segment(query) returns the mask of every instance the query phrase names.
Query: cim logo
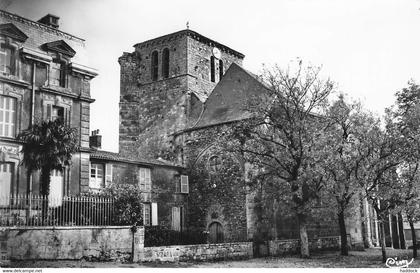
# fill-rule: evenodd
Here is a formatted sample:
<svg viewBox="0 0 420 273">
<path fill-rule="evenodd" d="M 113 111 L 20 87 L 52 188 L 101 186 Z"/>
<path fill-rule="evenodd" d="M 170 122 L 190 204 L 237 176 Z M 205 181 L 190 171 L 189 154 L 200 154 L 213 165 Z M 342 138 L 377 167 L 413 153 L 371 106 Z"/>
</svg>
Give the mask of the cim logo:
<svg viewBox="0 0 420 273">
<path fill-rule="evenodd" d="M 411 259 L 411 261 L 409 261 L 405 259 L 398 260 L 398 257 L 394 257 L 396 258 L 388 258 L 386 261 L 386 266 L 390 268 L 408 268 L 408 267 L 414 260 L 414 258 Z"/>
</svg>

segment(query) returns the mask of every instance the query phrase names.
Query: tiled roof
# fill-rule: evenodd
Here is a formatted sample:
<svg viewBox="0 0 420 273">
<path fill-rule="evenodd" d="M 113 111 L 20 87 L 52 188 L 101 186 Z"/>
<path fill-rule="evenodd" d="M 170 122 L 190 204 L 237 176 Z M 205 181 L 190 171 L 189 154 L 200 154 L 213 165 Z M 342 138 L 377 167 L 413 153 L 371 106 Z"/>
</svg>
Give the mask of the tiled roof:
<svg viewBox="0 0 420 273">
<path fill-rule="evenodd" d="M 160 159 L 155 159 L 135 158 L 127 157 L 123 156 L 118 153 L 111 152 L 107 151 L 91 149 L 90 159 L 95 159 L 113 161 L 127 163 L 142 165 L 155 166 L 166 166 L 171 167 L 184 168 L 183 167 L 174 163 Z"/>
<path fill-rule="evenodd" d="M 251 117 L 251 113 L 246 108 L 247 101 L 254 96 L 260 96 L 266 94 L 268 87 L 263 83 L 253 74 L 234 63 L 233 63 L 226 72 L 221 81 L 216 86 L 204 104 L 204 110 L 202 114 L 194 125 L 186 130 L 187 131 L 210 126 L 220 124 L 246 119 Z"/>
</svg>

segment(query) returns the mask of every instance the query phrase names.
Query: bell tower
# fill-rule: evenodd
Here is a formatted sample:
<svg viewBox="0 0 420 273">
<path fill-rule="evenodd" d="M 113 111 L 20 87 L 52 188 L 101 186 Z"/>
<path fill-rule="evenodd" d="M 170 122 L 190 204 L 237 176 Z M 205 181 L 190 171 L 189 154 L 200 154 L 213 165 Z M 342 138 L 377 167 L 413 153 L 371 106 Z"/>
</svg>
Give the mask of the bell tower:
<svg viewBox="0 0 420 273">
<path fill-rule="evenodd" d="M 124 156 L 137 156 L 155 158 L 159 156 L 168 159 L 172 159 L 169 154 L 170 146 L 169 136 L 194 124 L 199 116 L 205 101 L 225 72 L 233 62 L 241 66 L 245 55 L 189 29 L 187 29 L 136 44 L 132 53 L 125 53 L 119 58 L 120 70 L 120 104 L 119 149 Z"/>
</svg>

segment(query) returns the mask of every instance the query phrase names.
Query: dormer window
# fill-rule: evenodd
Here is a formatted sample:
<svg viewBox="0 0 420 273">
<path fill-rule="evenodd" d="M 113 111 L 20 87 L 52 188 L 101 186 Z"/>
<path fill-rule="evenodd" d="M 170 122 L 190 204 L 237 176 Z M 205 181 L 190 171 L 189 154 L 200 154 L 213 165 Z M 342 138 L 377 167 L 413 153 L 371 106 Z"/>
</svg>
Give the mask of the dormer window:
<svg viewBox="0 0 420 273">
<path fill-rule="evenodd" d="M 15 66 L 14 49 L 3 43 L 3 44 L 0 45 L 0 72 L 7 74 L 13 75 L 15 71 Z"/>
</svg>

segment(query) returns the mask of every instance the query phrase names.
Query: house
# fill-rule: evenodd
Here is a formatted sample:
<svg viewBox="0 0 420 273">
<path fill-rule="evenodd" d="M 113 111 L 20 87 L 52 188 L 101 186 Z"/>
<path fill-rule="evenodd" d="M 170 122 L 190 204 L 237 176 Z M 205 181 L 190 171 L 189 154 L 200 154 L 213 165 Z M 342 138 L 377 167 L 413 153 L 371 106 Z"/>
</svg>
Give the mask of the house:
<svg viewBox="0 0 420 273">
<path fill-rule="evenodd" d="M 108 186 L 112 183 L 117 184 L 131 184 L 139 187 L 142 192 L 143 210 L 143 226 L 155 226 L 157 225 L 179 231 L 185 230 L 187 227 L 185 219 L 185 213 L 188 209 L 188 204 L 187 200 L 189 192 L 188 178 L 185 174 L 185 168 L 181 166 L 159 159 L 147 159 L 138 157 L 126 156 L 117 153 L 101 150 L 101 137 L 98 130 L 92 132 L 90 139 L 91 144 L 89 190 L 94 192 Z"/>
<path fill-rule="evenodd" d="M 59 30 L 59 17 L 49 14 L 37 21 L 33 21 L 5 11 L 0 11 L 0 175 L 1 179 L 0 194 L 5 204 L 8 195 L 39 194 L 39 173 L 28 176 L 24 166 L 20 165 L 21 156 L 20 152 L 22 145 L 16 138 L 19 133 L 33 124 L 45 120 L 61 119 L 70 126 L 77 128 L 78 132 L 80 150 L 73 156 L 72 166 L 61 172 L 52 173 L 50 196 L 59 196 L 78 193 L 87 190 L 89 186 L 89 114 L 90 104 L 95 101 L 90 97 L 90 81 L 98 74 L 95 69 L 87 66 L 85 55 L 85 40 L 74 35 Z"/>
</svg>

